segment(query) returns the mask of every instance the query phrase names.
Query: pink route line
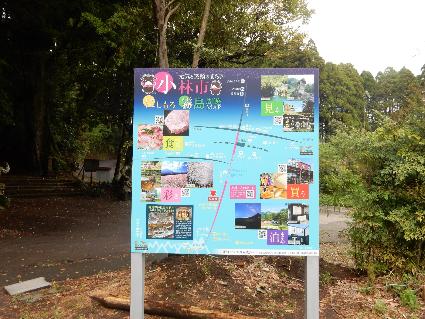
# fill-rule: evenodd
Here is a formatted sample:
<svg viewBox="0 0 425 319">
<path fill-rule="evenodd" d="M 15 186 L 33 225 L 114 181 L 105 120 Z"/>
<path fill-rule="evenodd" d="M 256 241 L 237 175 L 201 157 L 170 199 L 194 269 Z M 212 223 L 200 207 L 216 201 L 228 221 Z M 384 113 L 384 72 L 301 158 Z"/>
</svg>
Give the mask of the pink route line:
<svg viewBox="0 0 425 319">
<path fill-rule="evenodd" d="M 228 181 L 226 180 L 224 184 L 222 192 L 220 197 L 219 204 L 216 211 L 208 236 L 209 237 L 212 231 L 216 221 L 221 205 L 227 185 Z M 234 147 L 233 148 L 231 160 L 229 166 L 229 172 L 231 169 L 234 158 L 238 141 L 239 136 L 239 132 L 238 130 L 235 139 Z"/>
</svg>

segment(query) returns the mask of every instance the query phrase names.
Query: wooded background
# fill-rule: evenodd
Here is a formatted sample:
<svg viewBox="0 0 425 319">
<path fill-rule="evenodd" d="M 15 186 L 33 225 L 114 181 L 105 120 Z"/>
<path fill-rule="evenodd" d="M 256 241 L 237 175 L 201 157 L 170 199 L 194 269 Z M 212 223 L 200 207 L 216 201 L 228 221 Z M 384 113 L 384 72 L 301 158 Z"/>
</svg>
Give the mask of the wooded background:
<svg viewBox="0 0 425 319">
<path fill-rule="evenodd" d="M 305 0 L 131 0 L 127 1 L 109 0 L 2 0 L 0 7 L 0 159 L 11 164 L 11 173 L 28 172 L 42 175 L 47 172 L 48 159 L 52 158 L 56 172 L 73 172 L 84 158 L 93 156 L 118 159 L 114 179 L 119 178 L 123 164 L 131 161 L 131 122 L 133 103 L 133 67 L 318 67 L 320 71 L 321 201 L 325 204 L 353 207 L 354 220 L 350 233 L 358 266 L 364 268 L 407 267 L 413 271 L 424 266 L 425 214 L 425 64 L 420 75 L 415 76 L 409 69 L 394 70 L 390 66 L 375 76 L 366 71 L 359 74 L 352 64 L 335 64 L 324 61 L 317 49 L 313 40 L 299 30 L 313 14 Z M 339 49 L 335 38 L 335 50 Z"/>
</svg>

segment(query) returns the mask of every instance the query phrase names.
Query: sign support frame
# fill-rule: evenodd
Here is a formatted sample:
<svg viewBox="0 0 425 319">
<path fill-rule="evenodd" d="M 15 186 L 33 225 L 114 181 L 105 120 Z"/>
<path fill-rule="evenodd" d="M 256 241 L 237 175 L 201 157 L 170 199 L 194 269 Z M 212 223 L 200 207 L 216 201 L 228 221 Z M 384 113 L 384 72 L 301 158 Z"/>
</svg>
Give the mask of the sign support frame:
<svg viewBox="0 0 425 319">
<path fill-rule="evenodd" d="M 306 256 L 304 259 L 304 265 L 305 263 L 304 272 L 304 319 L 319 319 L 320 307 L 319 284 L 319 266 L 320 256 Z"/>
<path fill-rule="evenodd" d="M 130 319 L 144 319 L 144 300 L 145 294 L 144 290 L 145 286 L 145 271 L 146 257 L 144 253 L 131 253 L 131 282 L 130 315 Z"/>
<path fill-rule="evenodd" d="M 145 130 L 160 125 L 164 125 L 165 118 L 170 112 L 167 101 L 170 100 L 174 103 L 178 100 L 179 105 L 183 109 L 175 111 L 187 112 L 191 108 L 186 105 L 189 95 L 199 94 L 203 106 L 205 97 L 216 95 L 220 95 L 221 90 L 223 89 L 222 84 L 228 82 L 223 82 L 227 76 L 233 80 L 228 83 L 238 83 L 229 85 L 223 93 L 229 93 L 223 97 L 223 103 L 237 103 L 241 102 L 244 110 L 247 116 L 251 101 L 250 99 L 255 100 L 255 111 L 258 106 L 256 103 L 261 100 L 260 108 L 261 112 L 261 116 L 273 116 L 273 125 L 283 126 L 283 131 L 296 133 L 303 132 L 309 132 L 314 133 L 312 138 L 309 133 L 310 139 L 303 139 L 299 152 L 289 151 L 289 155 L 283 158 L 289 160 L 282 165 L 287 167 L 281 170 L 286 172 L 289 165 L 289 161 L 296 163 L 298 162 L 310 168 L 301 167 L 300 170 L 308 171 L 310 177 L 306 177 L 304 182 L 301 172 L 299 178 L 292 176 L 290 180 L 287 178 L 286 185 L 293 184 L 291 190 L 297 185 L 296 191 L 296 195 L 280 197 L 290 199 L 309 200 L 307 207 L 312 210 L 319 210 L 319 202 L 310 201 L 310 193 L 318 196 L 319 163 L 318 158 L 318 142 L 319 114 L 318 110 L 319 98 L 319 70 L 310 68 L 296 69 L 277 68 L 253 69 L 242 69 L 235 75 L 227 69 L 208 69 L 201 79 L 202 74 L 198 74 L 199 78 L 191 78 L 190 74 L 186 74 L 185 69 L 178 69 L 146 68 L 140 69 L 136 68 L 134 71 L 134 100 L 133 147 L 133 160 L 135 157 L 138 161 L 136 167 L 133 161 L 133 177 L 133 199 L 138 200 L 143 188 L 140 189 L 142 174 L 140 161 L 150 159 L 147 157 L 142 157 L 143 150 L 151 150 L 182 151 L 176 147 L 161 146 L 161 141 L 153 146 L 139 142 L 137 137 L 139 133 L 148 137 L 155 134 L 145 133 Z M 136 202 L 141 209 L 133 206 L 132 213 L 136 212 L 137 227 L 134 229 L 132 223 L 131 263 L 131 278 L 130 319 L 144 319 L 145 303 L 145 293 L 146 255 L 148 246 L 151 250 L 150 243 L 151 238 L 146 234 L 146 242 L 142 241 L 144 237 L 140 230 L 140 225 L 145 223 L 148 230 L 149 214 L 147 207 L 148 203 L 142 204 Z M 307 215 L 302 219 L 291 219 L 291 221 L 297 220 L 296 224 L 302 224 L 302 222 L 308 220 L 307 226 L 309 230 L 310 222 L 315 226 L 317 222 L 317 233 L 313 232 L 306 234 L 305 228 L 297 227 L 304 230 L 304 234 L 298 234 L 298 231 L 291 231 L 297 236 L 292 238 L 303 237 L 306 241 L 312 234 L 317 235 L 317 239 L 313 236 L 314 240 L 307 242 L 308 248 L 316 247 L 316 250 L 305 254 L 304 249 L 291 249 L 285 250 L 281 249 L 280 255 L 304 256 L 304 319 L 319 319 L 320 309 L 320 294 L 319 276 L 320 258 L 317 254 L 319 250 L 319 216 L 311 219 Z M 229 250 L 219 248 L 215 250 L 207 248 L 205 252 L 200 254 L 209 254 L 214 253 L 219 255 L 234 254 L 252 254 L 257 255 L 263 252 L 259 249 L 251 249 L 244 251 L 240 249 L 238 253 L 235 248 L 226 246 Z M 264 76 L 264 85 L 270 80 L 270 86 L 274 89 L 271 94 L 268 90 L 265 94 L 260 90 L 260 93 L 247 94 L 248 84 L 259 78 L 261 90 Z M 173 197 L 174 201 L 170 201 L 166 198 L 162 199 L 158 193 L 151 196 L 157 201 L 160 199 L 160 204 L 152 204 L 152 206 L 180 206 L 169 203 L 177 202 L 175 198 L 181 198 L 178 196 Z M 237 131 L 230 166 L 233 161 L 241 127 L 243 113 L 241 115 L 238 130 L 232 128 L 237 127 L 234 121 L 230 122 L 229 126 L 233 130 Z M 191 223 L 192 237 L 190 238 L 183 230 L 177 239 L 181 239 L 194 240 L 193 235 L 193 214 L 189 219 Z M 188 122 L 186 131 L 182 132 L 175 132 L 175 136 L 189 136 L 189 128 L 190 124 L 188 115 Z M 274 104 L 263 101 L 272 101 L 272 97 L 279 97 L 275 100 L 280 102 L 275 111 L 272 110 Z M 164 134 L 165 127 L 160 128 L 161 136 L 174 137 L 173 133 L 167 129 L 167 134 Z M 214 91 L 212 91 L 212 82 L 209 92 L 205 80 L 206 78 L 214 82 Z M 142 110 L 146 108 L 153 108 L 156 100 L 157 107 L 149 111 L 148 114 L 142 114 Z M 253 125 L 258 123 L 263 124 L 265 118 L 261 118 L 252 120 Z M 285 76 L 287 78 L 280 78 L 277 84 L 272 81 L 272 76 L 278 77 Z M 196 85 L 196 90 L 190 88 L 190 79 L 199 81 L 191 84 Z M 306 165 L 301 161 L 301 155 L 308 155 Z M 180 78 L 181 86 L 178 90 L 176 85 L 173 81 Z M 218 208 L 209 232 L 210 234 L 212 230 L 219 210 Z M 221 110 L 221 96 L 217 105 L 213 109 Z M 160 249 L 161 245 L 156 246 L 157 251 L 149 250 L 150 253 L 160 253 Z M 308 185 L 306 191 L 302 186 L 306 183 L 315 185 L 313 188 Z M 193 113 L 190 118 L 195 121 L 200 119 Z M 158 103 L 163 100 L 164 102 L 164 107 L 158 107 Z M 251 182 L 241 183 L 241 186 L 250 186 Z M 174 210 L 173 225 L 176 223 L 176 212 Z M 289 82 L 290 75 L 294 77 L 296 81 Z M 265 186 L 274 185 L 270 181 L 261 186 Z M 311 165 L 317 166 L 317 172 L 314 172 Z M 229 199 L 248 199 L 246 196 L 239 198 L 237 197 Z M 263 247 L 265 245 L 253 245 L 253 248 Z M 223 195 L 228 181 L 224 182 Z M 306 110 L 304 110 L 308 102 L 312 102 Z M 156 174 L 152 174 L 155 178 L 155 182 L 163 185 L 156 180 Z M 239 101 L 238 96 L 243 97 L 243 102 Z M 286 125 L 284 121 L 284 114 L 288 115 L 286 119 Z M 304 195 L 299 197 L 300 188 Z M 289 102 L 287 110 L 285 107 L 285 102 Z M 140 196 L 141 199 L 146 199 L 147 190 L 144 197 Z M 187 73 L 191 73 L 194 69 L 188 69 Z M 185 80 L 187 80 L 187 88 L 184 88 Z M 162 155 L 154 160 L 162 160 Z M 181 169 L 172 171 L 183 173 Z M 235 207 L 235 226 L 236 224 L 236 205 Z M 271 104 L 271 111 L 266 107 Z M 233 134 L 228 141 L 233 141 Z M 232 116 L 228 115 L 230 120 L 234 114 L 230 112 Z M 313 174 L 316 176 L 314 182 L 312 178 Z M 275 137 L 282 136 L 277 132 Z M 273 239 L 270 244 L 276 245 Z M 257 239 L 265 239 L 263 235 Z M 257 82 L 252 86 L 257 88 Z M 155 79 L 159 81 L 155 86 Z M 297 242 L 293 238 L 294 246 Z M 180 101 L 184 96 L 185 100 L 181 102 Z M 266 103 L 263 111 L 263 102 Z M 260 196 L 259 199 L 268 199 Z M 182 228 L 186 227 L 189 229 L 187 225 L 183 225 Z M 288 239 L 288 230 L 285 237 Z M 293 90 L 297 90 L 295 95 L 292 90 Z M 201 159 L 196 156 L 191 158 Z M 230 204 L 224 200 L 223 208 L 225 203 Z M 142 205 L 146 205 L 146 216 L 145 213 L 145 207 Z M 156 168 L 151 170 L 159 170 L 154 164 Z M 272 168 L 269 172 L 275 172 Z M 168 208 L 169 211 L 176 208 Z M 201 136 L 207 137 L 206 133 Z M 296 102 L 290 103 L 293 99 Z M 248 134 L 249 131 L 242 131 Z M 262 134 L 266 136 L 273 136 L 271 135 Z M 164 162 L 169 158 L 165 157 Z M 161 173 L 163 166 L 160 166 Z M 271 128 L 271 133 L 275 130 Z M 279 165 L 283 163 L 283 161 L 278 163 Z M 161 205 L 163 201 L 166 205 Z M 299 245 L 303 241 L 300 239 Z M 193 94 L 189 92 L 194 90 Z M 157 237 L 161 239 L 166 237 Z M 207 94 L 203 97 L 200 95 Z M 191 214 L 194 213 L 192 208 Z M 285 245 L 282 241 L 280 244 Z M 190 107 L 192 104 L 190 99 Z M 154 119 L 151 115 L 155 115 Z M 177 141 L 176 137 L 173 141 Z M 273 146 L 270 150 L 274 150 Z M 296 165 L 293 163 L 294 169 Z M 164 98 L 167 94 L 167 99 Z M 235 118 L 238 118 L 236 113 Z M 310 126 L 313 122 L 313 127 Z M 307 91 L 307 84 L 309 86 Z M 292 93 L 289 94 L 290 89 Z M 184 137 L 179 138 L 183 140 Z M 254 192 L 254 199 L 256 197 Z M 234 75 L 236 80 L 233 79 Z M 172 91 L 173 89 L 178 91 Z M 241 212 L 241 216 L 244 216 Z"/>
<path fill-rule="evenodd" d="M 304 306 L 304 319 L 319 319 L 320 308 L 319 287 L 319 264 L 320 256 L 306 256 L 304 259 L 304 271 L 305 278 L 304 287 L 305 291 Z M 146 257 L 144 253 L 131 253 L 131 291 L 130 314 L 130 319 L 144 319 L 144 301 L 145 271 Z"/>
</svg>

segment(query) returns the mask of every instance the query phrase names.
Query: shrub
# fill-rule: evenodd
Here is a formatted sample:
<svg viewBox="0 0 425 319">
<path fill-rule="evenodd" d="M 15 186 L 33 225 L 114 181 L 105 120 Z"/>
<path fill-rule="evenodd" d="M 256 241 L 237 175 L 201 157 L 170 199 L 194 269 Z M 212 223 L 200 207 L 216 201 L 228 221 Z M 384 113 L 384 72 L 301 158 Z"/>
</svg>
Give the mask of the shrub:
<svg viewBox="0 0 425 319">
<path fill-rule="evenodd" d="M 413 311 L 417 309 L 419 305 L 418 304 L 417 295 L 416 297 L 415 291 L 409 288 L 408 289 L 402 290 L 400 294 L 399 295 L 401 304 L 404 306 L 408 307 L 409 309 Z"/>
<path fill-rule="evenodd" d="M 357 267 L 364 270 L 373 268 L 375 273 L 384 272 L 391 269 L 414 271 L 425 268 L 425 121 L 425 106 L 410 111 L 400 123 L 387 118 L 375 132 L 368 132 L 361 130 L 340 131 L 327 143 L 321 146 L 321 191 L 328 204 L 347 206 L 352 206 L 352 221 L 348 232 L 353 249 L 353 254 Z"/>
</svg>

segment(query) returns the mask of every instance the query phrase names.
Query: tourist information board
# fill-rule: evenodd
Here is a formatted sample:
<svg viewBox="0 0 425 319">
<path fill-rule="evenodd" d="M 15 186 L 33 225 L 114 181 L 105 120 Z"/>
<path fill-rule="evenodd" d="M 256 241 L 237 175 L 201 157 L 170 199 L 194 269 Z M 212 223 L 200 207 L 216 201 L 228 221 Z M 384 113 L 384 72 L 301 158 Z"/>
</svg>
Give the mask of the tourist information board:
<svg viewBox="0 0 425 319">
<path fill-rule="evenodd" d="M 318 136 L 319 128 L 318 69 L 153 69 L 134 69 L 133 161 L 132 182 L 131 252 L 150 253 L 247 255 L 285 255 L 316 256 L 319 251 L 319 186 Z"/>
</svg>

